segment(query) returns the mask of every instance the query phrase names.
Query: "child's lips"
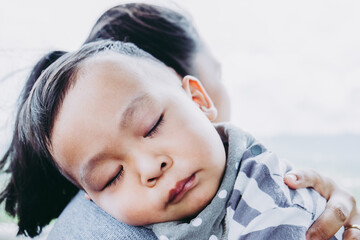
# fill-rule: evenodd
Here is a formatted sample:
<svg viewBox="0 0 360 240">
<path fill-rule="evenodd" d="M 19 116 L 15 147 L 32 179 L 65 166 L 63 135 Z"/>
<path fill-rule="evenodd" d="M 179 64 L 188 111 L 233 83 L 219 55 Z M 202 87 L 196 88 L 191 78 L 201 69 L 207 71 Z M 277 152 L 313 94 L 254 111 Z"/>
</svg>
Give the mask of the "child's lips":
<svg viewBox="0 0 360 240">
<path fill-rule="evenodd" d="M 191 175 L 191 176 L 176 183 L 175 187 L 169 191 L 169 196 L 168 203 L 176 203 L 180 201 L 185 194 L 187 192 L 192 188 L 194 187 L 195 177 L 195 173 Z"/>
</svg>

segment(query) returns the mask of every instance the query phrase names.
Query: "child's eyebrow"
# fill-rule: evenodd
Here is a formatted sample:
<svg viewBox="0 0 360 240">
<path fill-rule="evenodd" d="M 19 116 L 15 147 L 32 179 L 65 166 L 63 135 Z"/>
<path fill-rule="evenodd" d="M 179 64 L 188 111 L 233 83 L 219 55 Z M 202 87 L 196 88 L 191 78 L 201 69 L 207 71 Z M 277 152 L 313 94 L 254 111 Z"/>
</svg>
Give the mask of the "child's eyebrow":
<svg viewBox="0 0 360 240">
<path fill-rule="evenodd" d="M 131 101 L 126 108 L 121 118 L 121 122 L 120 126 L 123 128 L 125 128 L 130 124 L 128 123 L 133 121 L 134 115 L 139 108 L 139 106 L 145 107 L 147 105 L 152 103 L 151 99 L 149 95 L 145 93 L 141 93 L 143 94 L 140 94 Z"/>
<path fill-rule="evenodd" d="M 125 109 L 121 117 L 120 126 L 124 129 L 129 126 L 129 125 L 133 120 L 135 113 L 139 111 L 147 106 L 153 102 L 149 94 L 145 93 L 141 93 L 132 99 Z M 104 158 L 109 157 L 104 151 L 100 151 L 93 156 L 88 160 L 86 162 L 80 170 L 80 180 L 87 185 L 96 189 L 100 187 L 94 184 L 92 172 L 96 167 Z"/>
</svg>

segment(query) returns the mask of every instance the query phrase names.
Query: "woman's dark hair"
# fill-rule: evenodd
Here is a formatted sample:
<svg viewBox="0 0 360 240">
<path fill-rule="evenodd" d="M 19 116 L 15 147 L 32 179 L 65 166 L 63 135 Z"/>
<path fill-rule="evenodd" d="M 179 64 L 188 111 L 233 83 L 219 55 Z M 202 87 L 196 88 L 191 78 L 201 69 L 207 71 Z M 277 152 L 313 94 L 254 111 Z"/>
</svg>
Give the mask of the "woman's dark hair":
<svg viewBox="0 0 360 240">
<path fill-rule="evenodd" d="M 189 74 L 196 76 L 193 60 L 198 50 L 200 42 L 199 37 L 191 21 L 188 17 L 168 8 L 153 5 L 136 3 L 130 3 L 116 6 L 108 10 L 98 19 L 87 38 L 86 43 L 102 39 L 108 39 L 126 42 L 130 42 L 149 53 L 159 60 L 175 70 L 177 73 L 183 77 Z"/>
<path fill-rule="evenodd" d="M 126 55 L 144 57 L 156 60 L 150 55 L 139 49 L 134 44 L 109 41 L 100 41 L 84 45 L 80 50 L 73 53 L 53 52 L 42 58 L 36 65 L 27 81 L 20 99 L 13 137 L 9 148 L 0 162 L 0 169 L 7 169 L 4 171 L 10 174 L 10 178 L 5 188 L 0 195 L 0 203 L 5 201 L 5 210 L 11 215 L 18 218 L 19 229 L 18 234 L 24 234 L 33 237 L 39 234 L 44 226 L 58 216 L 71 199 L 77 193 L 78 189 L 70 180 L 69 176 L 64 177 L 53 159 L 50 151 L 51 145 L 50 138 L 54 120 L 67 91 L 74 83 L 79 66 L 86 59 L 101 52 L 111 51 Z"/>
</svg>

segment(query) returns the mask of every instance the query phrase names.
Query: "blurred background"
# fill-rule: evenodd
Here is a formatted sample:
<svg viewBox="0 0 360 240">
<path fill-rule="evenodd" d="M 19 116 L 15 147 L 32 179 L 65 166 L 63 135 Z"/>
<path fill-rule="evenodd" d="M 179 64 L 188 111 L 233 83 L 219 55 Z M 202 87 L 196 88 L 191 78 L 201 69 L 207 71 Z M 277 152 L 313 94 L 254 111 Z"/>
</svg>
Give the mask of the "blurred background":
<svg viewBox="0 0 360 240">
<path fill-rule="evenodd" d="M 141 1 L 183 8 L 191 14 L 200 34 L 214 54 L 222 64 L 223 80 L 230 93 L 232 101 L 232 121 L 258 138 L 281 157 L 288 159 L 297 167 L 311 167 L 332 178 L 340 185 L 348 190 L 360 201 L 360 108 L 360 34 L 359 30 L 360 16 L 360 1 L 308 0 L 298 1 L 276 0 L 238 0 L 206 1 L 179 0 L 175 1 Z M 1 156 L 9 143 L 17 98 L 21 88 L 33 64 L 45 53 L 51 50 L 74 50 L 82 44 L 96 20 L 106 9 L 125 1 L 105 0 L 100 1 L 78 0 L 49 1 L 43 0 L 24 1 L 1 0 L 0 5 L 0 149 Z M 14 220 L 8 217 L 0 209 L 0 230 L 13 228 Z M 7 177 L 0 174 L 0 188 Z M 6 238 L 0 232 L 0 239 Z"/>
</svg>

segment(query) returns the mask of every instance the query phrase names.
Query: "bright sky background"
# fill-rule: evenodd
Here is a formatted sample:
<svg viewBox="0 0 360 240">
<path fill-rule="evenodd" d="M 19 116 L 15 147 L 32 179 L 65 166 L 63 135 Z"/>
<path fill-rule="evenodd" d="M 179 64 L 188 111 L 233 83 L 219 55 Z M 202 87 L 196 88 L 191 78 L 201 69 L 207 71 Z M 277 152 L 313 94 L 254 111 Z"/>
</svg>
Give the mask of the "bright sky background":
<svg viewBox="0 0 360 240">
<path fill-rule="evenodd" d="M 258 136 L 270 136 L 282 134 L 304 135 L 319 134 L 360 133 L 360 34 L 359 30 L 360 16 L 360 0 L 335 1 L 329 0 L 306 0 L 300 1 L 278 0 L 233 0 L 211 1 L 178 0 L 181 6 L 190 12 L 199 31 L 223 66 L 223 77 L 232 97 L 233 119 L 239 126 Z M 33 64 L 44 52 L 55 49 L 64 50 L 74 50 L 83 42 L 95 21 L 105 10 L 121 1 L 107 0 L 98 1 L 80 0 L 49 1 L 45 0 L 0 0 L 0 100 L 0 123 L 2 127 L 9 118 L 9 113 L 24 79 Z"/>
</svg>

